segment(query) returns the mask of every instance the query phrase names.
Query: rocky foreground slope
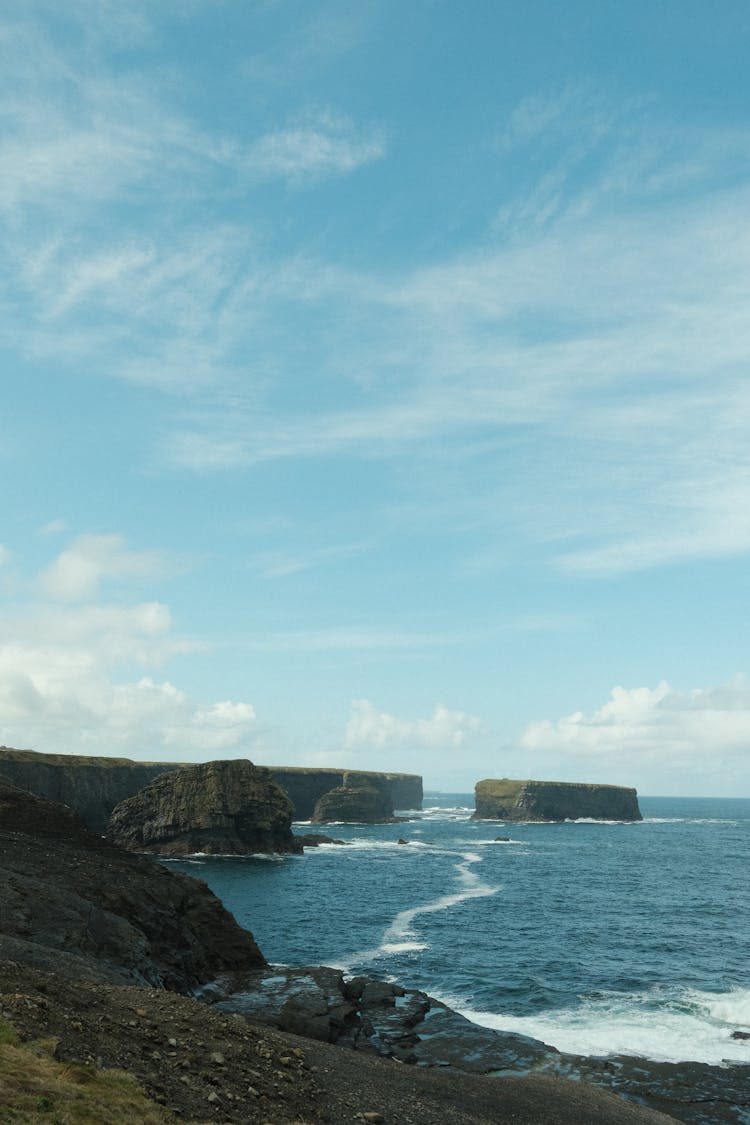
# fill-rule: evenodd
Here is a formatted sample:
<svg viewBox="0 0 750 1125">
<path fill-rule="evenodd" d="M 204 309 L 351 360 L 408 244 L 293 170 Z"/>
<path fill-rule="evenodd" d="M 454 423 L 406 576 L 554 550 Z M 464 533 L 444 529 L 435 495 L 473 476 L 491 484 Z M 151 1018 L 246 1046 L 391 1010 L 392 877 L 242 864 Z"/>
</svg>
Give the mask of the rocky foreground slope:
<svg viewBox="0 0 750 1125">
<path fill-rule="evenodd" d="M 405 1045 L 408 1020 L 437 1020 L 443 1008 L 416 994 L 405 1004 L 395 987 L 368 980 L 347 983 L 333 970 L 299 970 L 296 981 L 268 968 L 250 933 L 242 930 L 205 885 L 92 837 L 73 813 L 0 783 L 0 1014 L 27 1037 L 44 1037 L 57 1058 L 128 1069 L 167 1112 L 164 1119 L 244 1123 L 327 1122 L 333 1125 L 378 1121 L 415 1125 L 555 1122 L 559 1125 L 654 1125 L 665 1118 L 595 1088 L 550 1077 L 515 1079 L 436 1073 L 378 1058 L 374 1039 L 392 1036 Z M 241 1014 L 220 1011 L 189 997 L 196 987 L 216 977 L 231 977 L 271 994 L 271 982 L 286 979 L 286 1019 L 295 1007 L 310 1013 L 310 1005 L 299 1004 L 300 972 L 322 994 L 325 1020 L 362 1031 L 353 1051 L 248 1022 Z M 394 1018 L 403 1007 L 400 1032 Z"/>
</svg>

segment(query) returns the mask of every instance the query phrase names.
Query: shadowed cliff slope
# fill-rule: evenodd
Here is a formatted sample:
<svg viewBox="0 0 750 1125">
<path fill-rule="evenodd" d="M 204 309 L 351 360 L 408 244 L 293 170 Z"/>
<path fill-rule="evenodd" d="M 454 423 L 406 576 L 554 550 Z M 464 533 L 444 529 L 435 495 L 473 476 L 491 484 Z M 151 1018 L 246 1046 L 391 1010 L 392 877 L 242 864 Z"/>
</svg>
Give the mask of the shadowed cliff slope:
<svg viewBox="0 0 750 1125">
<path fill-rule="evenodd" d="M 240 971 L 262 966 L 266 963 L 250 932 L 243 930 L 205 884 L 167 869 L 148 859 L 128 854 L 92 834 L 72 811 L 0 782 L 0 956 L 86 979 L 154 985 L 185 992 L 230 970 Z"/>
</svg>

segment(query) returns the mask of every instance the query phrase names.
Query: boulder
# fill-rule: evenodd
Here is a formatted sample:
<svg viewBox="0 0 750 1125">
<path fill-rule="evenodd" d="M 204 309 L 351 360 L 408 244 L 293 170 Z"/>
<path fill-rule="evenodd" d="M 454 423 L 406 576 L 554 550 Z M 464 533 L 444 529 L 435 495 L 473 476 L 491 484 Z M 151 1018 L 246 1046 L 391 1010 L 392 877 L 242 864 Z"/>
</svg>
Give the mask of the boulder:
<svg viewBox="0 0 750 1125">
<path fill-rule="evenodd" d="M 344 783 L 322 796 L 317 802 L 311 819 L 313 823 L 345 822 L 350 823 L 395 823 L 397 818 L 393 816 L 390 787 L 385 779 L 376 775 L 350 772 L 344 774 Z"/>
<path fill-rule="evenodd" d="M 484 779 L 475 785 L 475 819 L 522 821 L 557 821 L 587 819 L 638 821 L 642 819 L 635 789 L 608 785 L 506 779 Z"/>
<path fill-rule="evenodd" d="M 112 841 L 129 850 L 172 856 L 199 853 L 211 854 L 300 853 L 303 845 L 291 833 L 292 805 L 265 768 L 256 767 L 248 760 L 213 761 L 159 776 L 138 793 L 117 805 L 110 818 L 107 834 Z"/>
</svg>

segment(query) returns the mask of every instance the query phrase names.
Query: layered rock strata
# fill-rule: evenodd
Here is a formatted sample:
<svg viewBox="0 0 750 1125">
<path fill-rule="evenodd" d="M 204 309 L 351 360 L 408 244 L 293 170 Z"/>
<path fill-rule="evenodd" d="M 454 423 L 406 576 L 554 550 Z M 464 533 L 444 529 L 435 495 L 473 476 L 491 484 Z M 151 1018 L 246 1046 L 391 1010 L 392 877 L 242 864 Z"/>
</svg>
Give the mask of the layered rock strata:
<svg viewBox="0 0 750 1125">
<path fill-rule="evenodd" d="M 642 819 L 635 789 L 609 785 L 551 782 L 505 779 L 484 779 L 475 785 L 475 819 L 485 819 L 519 821 L 557 821 L 587 819 L 638 821 Z"/>
<path fill-rule="evenodd" d="M 182 768 L 157 778 L 138 793 L 117 805 L 111 815 L 107 831 L 110 839 L 127 850 L 173 856 L 197 853 L 218 854 L 289 853 L 300 852 L 303 846 L 291 832 L 292 807 L 288 797 L 273 781 L 268 771 L 245 760 L 229 760 Z"/>
</svg>

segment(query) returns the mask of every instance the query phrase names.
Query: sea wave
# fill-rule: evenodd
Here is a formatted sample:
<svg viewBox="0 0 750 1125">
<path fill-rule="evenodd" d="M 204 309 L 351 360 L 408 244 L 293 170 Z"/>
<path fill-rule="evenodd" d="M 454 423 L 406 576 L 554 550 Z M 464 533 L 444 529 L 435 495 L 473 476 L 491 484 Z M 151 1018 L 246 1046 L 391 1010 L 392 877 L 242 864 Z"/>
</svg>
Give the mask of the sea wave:
<svg viewBox="0 0 750 1125">
<path fill-rule="evenodd" d="M 731 1062 L 750 1064 L 750 1040 L 732 1039 L 732 1032 L 750 1027 L 750 990 L 739 989 L 726 993 L 706 993 L 685 989 L 658 988 L 640 993 L 599 993 L 583 998 L 577 1007 L 550 1010 L 526 1017 L 476 1010 L 450 995 L 438 997 L 476 1024 L 498 1030 L 528 1035 L 566 1053 L 600 1057 L 615 1055 L 639 1056 L 662 1062 L 694 1061 L 715 1065 Z"/>
</svg>

